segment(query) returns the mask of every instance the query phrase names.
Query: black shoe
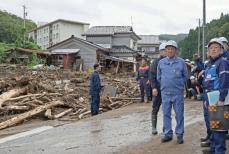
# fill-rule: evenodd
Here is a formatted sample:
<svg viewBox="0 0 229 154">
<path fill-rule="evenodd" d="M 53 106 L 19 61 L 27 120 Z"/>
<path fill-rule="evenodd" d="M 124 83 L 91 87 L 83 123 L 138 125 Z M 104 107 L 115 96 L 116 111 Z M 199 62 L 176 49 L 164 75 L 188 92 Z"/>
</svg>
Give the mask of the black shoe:
<svg viewBox="0 0 229 154">
<path fill-rule="evenodd" d="M 172 137 L 166 136 L 164 136 L 161 140 L 162 143 L 168 142 L 172 140 Z"/>
<path fill-rule="evenodd" d="M 204 154 L 214 154 L 214 152 L 212 152 L 210 148 L 208 149 L 203 149 L 202 152 Z"/>
<path fill-rule="evenodd" d="M 183 144 L 184 142 L 183 138 L 179 138 L 181 137 L 177 138 L 177 143 L 179 144 Z"/>
<path fill-rule="evenodd" d="M 205 137 L 203 137 L 199 140 L 202 142 L 204 142 L 210 139 L 210 134 L 209 134 Z"/>
<path fill-rule="evenodd" d="M 207 141 L 201 142 L 200 146 L 203 147 L 210 147 L 210 141 L 208 139 Z"/>
</svg>

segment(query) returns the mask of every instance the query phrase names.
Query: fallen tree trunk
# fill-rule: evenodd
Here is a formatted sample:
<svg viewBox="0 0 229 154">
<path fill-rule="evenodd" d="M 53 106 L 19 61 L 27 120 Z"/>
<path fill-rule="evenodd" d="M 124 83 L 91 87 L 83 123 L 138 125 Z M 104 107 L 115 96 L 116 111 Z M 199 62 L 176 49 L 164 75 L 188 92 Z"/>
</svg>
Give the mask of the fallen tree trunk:
<svg viewBox="0 0 229 154">
<path fill-rule="evenodd" d="M 16 106 L 12 105 L 10 106 L 6 106 L 0 109 L 3 110 L 16 111 L 26 111 L 30 109 L 30 107 L 28 106 Z"/>
<path fill-rule="evenodd" d="M 79 115 L 79 119 L 81 119 L 86 115 L 91 113 L 91 111 L 87 111 Z"/>
<path fill-rule="evenodd" d="M 27 88 L 20 88 L 18 89 L 13 89 L 4 93 L 0 95 L 0 108 L 2 108 L 3 103 L 4 103 L 10 98 L 18 96 L 21 94 L 26 92 Z"/>
<path fill-rule="evenodd" d="M 69 109 L 68 109 L 58 114 L 53 116 L 54 119 L 57 119 L 69 113 L 74 109 L 71 108 Z"/>
<path fill-rule="evenodd" d="M 115 97 L 110 97 L 111 99 L 116 100 L 141 100 L 141 98 L 129 98 Z"/>
<path fill-rule="evenodd" d="M 10 98 L 6 100 L 5 99 L 5 103 L 7 101 L 18 101 L 18 100 L 30 97 L 43 96 L 53 96 L 57 95 L 58 96 L 62 96 L 62 94 L 58 93 L 41 93 L 39 94 L 30 94 L 17 97 L 13 98 Z"/>
<path fill-rule="evenodd" d="M 64 104 L 60 101 L 53 101 L 55 102 L 51 102 L 47 104 L 40 106 L 32 110 L 19 115 L 10 119 L 0 123 L 0 130 L 6 128 L 17 124 L 23 121 L 24 120 L 29 118 L 46 110 L 52 107 L 59 106 L 57 105 L 62 105 Z"/>
</svg>

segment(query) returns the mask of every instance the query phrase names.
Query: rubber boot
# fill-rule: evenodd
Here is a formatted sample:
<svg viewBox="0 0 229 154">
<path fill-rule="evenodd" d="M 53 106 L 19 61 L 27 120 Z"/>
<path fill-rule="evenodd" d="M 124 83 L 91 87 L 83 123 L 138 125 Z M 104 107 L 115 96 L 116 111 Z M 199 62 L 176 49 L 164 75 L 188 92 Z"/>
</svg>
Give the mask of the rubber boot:
<svg viewBox="0 0 229 154">
<path fill-rule="evenodd" d="M 152 134 L 154 135 L 158 134 L 157 129 L 157 116 L 156 115 L 152 115 Z"/>
<path fill-rule="evenodd" d="M 209 132 L 206 137 L 203 137 L 199 140 L 202 142 L 208 141 L 210 138 L 211 134 Z"/>
</svg>

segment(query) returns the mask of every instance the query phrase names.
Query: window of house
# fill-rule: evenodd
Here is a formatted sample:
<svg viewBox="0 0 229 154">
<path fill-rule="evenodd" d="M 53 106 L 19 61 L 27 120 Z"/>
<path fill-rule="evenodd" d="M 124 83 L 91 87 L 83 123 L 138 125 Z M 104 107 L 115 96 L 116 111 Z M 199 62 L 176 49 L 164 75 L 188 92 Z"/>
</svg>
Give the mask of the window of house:
<svg viewBox="0 0 229 154">
<path fill-rule="evenodd" d="M 58 27 L 59 27 L 57 23 L 56 28 L 58 31 Z"/>
<path fill-rule="evenodd" d="M 60 34 L 56 33 L 56 39 L 58 39 L 59 35 Z"/>
</svg>

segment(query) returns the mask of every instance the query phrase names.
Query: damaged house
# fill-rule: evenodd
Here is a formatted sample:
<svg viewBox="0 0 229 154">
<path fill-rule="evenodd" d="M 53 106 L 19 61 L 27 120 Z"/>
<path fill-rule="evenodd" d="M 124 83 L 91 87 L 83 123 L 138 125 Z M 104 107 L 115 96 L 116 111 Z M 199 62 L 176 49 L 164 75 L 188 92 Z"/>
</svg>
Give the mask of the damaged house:
<svg viewBox="0 0 229 154">
<path fill-rule="evenodd" d="M 145 57 L 151 60 L 154 59 L 158 58 L 159 56 L 159 47 L 160 43 L 159 36 L 157 35 L 139 35 L 141 39 L 141 40 L 138 41 L 137 50 L 138 48 L 139 54 L 143 57 Z"/>
<path fill-rule="evenodd" d="M 87 41 L 100 46 L 106 49 L 107 53 L 106 56 L 101 59 L 100 60 L 101 65 L 107 66 L 105 67 L 107 68 L 115 68 L 116 73 L 120 69 L 124 71 L 136 71 L 136 65 L 137 47 L 137 43 L 141 38 L 134 32 L 132 27 L 130 26 L 94 26 L 89 29 L 85 34 L 86 38 Z"/>
</svg>

